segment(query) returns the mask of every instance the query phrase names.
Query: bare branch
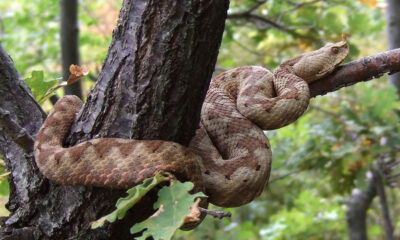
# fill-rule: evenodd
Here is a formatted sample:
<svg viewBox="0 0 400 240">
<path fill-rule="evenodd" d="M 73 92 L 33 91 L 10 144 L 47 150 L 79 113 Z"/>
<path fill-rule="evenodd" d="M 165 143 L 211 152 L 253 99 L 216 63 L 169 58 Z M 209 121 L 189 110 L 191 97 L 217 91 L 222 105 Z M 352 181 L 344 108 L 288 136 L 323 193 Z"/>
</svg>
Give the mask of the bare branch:
<svg viewBox="0 0 400 240">
<path fill-rule="evenodd" d="M 292 175 L 296 174 L 305 170 L 306 169 L 298 169 L 294 170 L 290 172 L 284 174 L 276 177 L 269 180 L 268 184 L 270 184 L 276 181 L 281 180 Z M 308 170 L 312 169 L 310 168 L 308 169 L 306 170 Z"/>
<path fill-rule="evenodd" d="M 384 74 L 387 73 L 391 74 L 400 71 L 400 48 L 358 59 L 348 63 L 340 67 L 328 76 L 310 84 L 310 93 L 312 97 L 320 95 L 324 95 L 330 92 L 336 91 L 344 87 L 353 85 L 359 82 L 371 80 L 371 79 L 380 77 Z"/>
<path fill-rule="evenodd" d="M 296 38 L 300 38 L 312 40 L 316 40 L 311 36 L 303 35 L 296 32 L 296 29 L 299 29 L 298 25 L 295 29 L 285 26 L 281 24 L 281 20 L 284 14 L 288 12 L 288 11 L 292 11 L 307 5 L 311 5 L 322 0 L 314 0 L 307 2 L 296 4 L 294 4 L 295 6 L 287 11 L 283 12 L 278 18 L 277 20 L 274 20 L 265 16 L 260 15 L 253 12 L 269 0 L 265 0 L 263 1 L 259 1 L 249 8 L 245 10 L 240 12 L 234 13 L 228 15 L 227 19 L 240 20 L 245 20 L 254 23 L 257 27 L 259 29 L 263 31 L 268 29 L 272 27 L 276 29 L 280 30 L 289 34 Z M 315 25 L 307 26 L 301 28 L 306 29 L 315 28 Z"/>
<path fill-rule="evenodd" d="M 400 173 L 395 173 L 397 174 L 394 174 L 386 176 L 387 179 L 391 179 L 395 178 L 400 177 Z"/>
<path fill-rule="evenodd" d="M 259 56 L 263 56 L 263 54 L 257 51 L 253 50 L 240 42 L 240 41 L 235 40 L 237 39 L 232 38 L 232 41 L 235 43 L 244 50 L 254 55 Z"/>
<path fill-rule="evenodd" d="M 338 114 L 334 112 L 329 111 L 320 107 L 319 106 L 310 104 L 309 107 L 309 109 L 314 110 L 316 110 L 323 113 L 328 115 L 334 118 L 339 118 L 343 115 Z"/>
<path fill-rule="evenodd" d="M 395 161 L 385 164 L 385 166 L 388 170 L 392 170 L 393 168 L 400 167 L 400 160 L 396 160 L 398 161 Z"/>
<path fill-rule="evenodd" d="M 246 12 L 235 13 L 229 14 L 227 18 L 229 19 L 236 20 L 242 20 L 242 19 L 253 22 L 261 30 L 265 30 L 269 28 L 270 27 L 280 30 L 289 34 L 296 38 L 300 38 L 314 40 L 314 38 L 310 36 L 303 35 L 298 33 L 293 29 L 291 29 L 281 24 L 277 21 L 271 19 L 260 15 L 245 11 Z"/>
<path fill-rule="evenodd" d="M 267 2 L 269 1 L 267 0 L 263 0 L 261 1 L 256 1 L 256 3 L 251 7 L 245 11 L 243 12 L 247 13 L 250 13 L 257 9 L 261 6 Z"/>
<path fill-rule="evenodd" d="M 221 219 L 225 217 L 231 218 L 230 217 L 232 216 L 231 212 L 226 212 L 213 210 L 209 210 L 204 208 L 199 207 L 200 212 L 207 214 L 214 217 L 215 218 L 217 218 Z"/>
<path fill-rule="evenodd" d="M 277 22 L 269 18 L 256 14 L 249 12 L 246 11 L 246 12 L 235 13 L 229 14 L 227 18 L 230 19 L 243 19 L 254 22 L 256 23 L 257 21 L 273 27 L 283 31 L 289 31 L 289 29 L 287 27 L 283 26 Z M 262 29 L 263 30 L 266 28 Z"/>
<path fill-rule="evenodd" d="M 301 8 L 305 6 L 314 4 L 323 1 L 321 0 L 311 0 L 313 1 L 303 2 L 288 2 L 295 6 L 286 10 L 282 11 L 279 17 L 278 16 L 278 21 L 280 22 L 284 15 L 285 15 L 290 12 L 292 12 Z"/>
</svg>

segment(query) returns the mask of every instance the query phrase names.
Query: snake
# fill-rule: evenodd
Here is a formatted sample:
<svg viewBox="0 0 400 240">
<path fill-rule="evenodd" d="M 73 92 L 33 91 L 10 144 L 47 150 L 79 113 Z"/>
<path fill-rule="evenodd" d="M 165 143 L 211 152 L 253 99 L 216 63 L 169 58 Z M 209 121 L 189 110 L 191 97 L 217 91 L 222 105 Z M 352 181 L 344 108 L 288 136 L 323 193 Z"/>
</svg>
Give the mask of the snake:
<svg viewBox="0 0 400 240">
<path fill-rule="evenodd" d="M 283 62 L 272 72 L 260 66 L 248 66 L 231 69 L 216 76 L 211 81 L 201 109 L 200 125 L 187 147 L 171 141 L 153 140 L 142 140 L 115 138 L 97 138 L 82 142 L 73 146 L 65 147 L 64 142 L 76 117 L 83 104 L 79 98 L 71 95 L 65 96 L 57 102 L 38 132 L 34 146 L 35 161 L 41 172 L 45 177 L 58 184 L 91 186 L 126 189 L 141 183 L 145 179 L 162 172 L 172 173 L 179 181 L 190 181 L 194 183 L 196 191 L 203 191 L 207 196 L 210 203 L 223 207 L 237 207 L 248 203 L 260 195 L 267 183 L 270 175 L 272 159 L 271 144 L 263 131 L 281 128 L 297 120 L 307 109 L 310 99 L 309 84 L 329 74 L 341 64 L 349 52 L 348 43 L 344 40 L 336 43 L 330 43 L 317 50 L 307 52 Z"/>
</svg>

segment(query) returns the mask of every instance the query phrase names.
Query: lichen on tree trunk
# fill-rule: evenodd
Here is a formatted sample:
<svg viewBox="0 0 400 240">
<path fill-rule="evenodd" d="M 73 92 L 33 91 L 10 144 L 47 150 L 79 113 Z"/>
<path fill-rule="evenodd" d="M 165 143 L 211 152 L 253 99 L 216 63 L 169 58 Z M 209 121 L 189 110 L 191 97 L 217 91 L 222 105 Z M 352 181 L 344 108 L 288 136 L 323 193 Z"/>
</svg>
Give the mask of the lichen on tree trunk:
<svg viewBox="0 0 400 240">
<path fill-rule="evenodd" d="M 93 138 L 108 137 L 173 140 L 187 145 L 198 125 L 201 105 L 213 71 L 222 37 L 229 0 L 160 1 L 156 0 L 124 0 L 119 19 L 108 54 L 96 84 L 89 97 L 67 140 L 67 145 Z M 15 173 L 20 181 L 16 183 L 16 178 L 11 178 L 11 184 L 19 191 L 11 191 L 9 207 L 11 211 L 11 218 L 5 219 L 1 235 L 2 239 L 130 239 L 129 229 L 134 223 L 147 217 L 151 214 L 154 194 L 141 202 L 130 214 L 127 219 L 94 231 L 89 229 L 89 223 L 112 210 L 116 200 L 124 192 L 109 189 L 62 186 L 53 184 L 42 177 L 33 163 L 33 156 L 20 153 L 18 160 L 11 156 L 5 156 L 9 168 L 14 172 L 13 165 L 17 164 L 23 170 Z M 30 130 L 30 134 L 35 135 L 44 117 L 29 120 L 35 123 L 35 128 Z M 28 90 L 20 96 L 26 99 L 30 98 Z M 16 97 L 7 95 L 10 102 L 17 101 Z M 2 147 L 2 153 L 12 153 Z M 26 169 L 26 163 L 32 165 L 31 169 Z M 41 112 L 41 108 L 36 105 L 36 111 Z M 14 114 L 24 114 L 17 109 Z M 11 146 L 17 150 L 19 146 Z M 20 126 L 27 127 L 27 123 Z"/>
</svg>

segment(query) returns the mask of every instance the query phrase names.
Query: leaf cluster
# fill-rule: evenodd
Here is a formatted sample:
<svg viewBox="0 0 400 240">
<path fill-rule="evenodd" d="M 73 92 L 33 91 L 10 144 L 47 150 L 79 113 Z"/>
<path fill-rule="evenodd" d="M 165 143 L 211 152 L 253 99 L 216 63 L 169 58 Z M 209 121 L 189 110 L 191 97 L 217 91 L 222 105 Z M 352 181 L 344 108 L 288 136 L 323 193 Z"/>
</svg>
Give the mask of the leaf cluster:
<svg viewBox="0 0 400 240">
<path fill-rule="evenodd" d="M 195 199 L 206 196 L 201 192 L 193 194 L 188 193 L 194 188 L 193 183 L 189 182 L 182 183 L 173 179 L 172 175 L 168 174 L 157 174 L 152 178 L 145 179 L 142 184 L 135 186 L 127 191 L 128 196 L 119 199 L 116 204 L 116 210 L 92 223 L 92 227 L 93 229 L 101 227 L 108 222 L 113 222 L 124 218 L 128 210 L 130 209 L 146 195 L 151 190 L 163 182 L 170 181 L 170 186 L 164 186 L 158 193 L 158 199 L 156 203 L 154 203 L 154 209 L 157 210 L 152 216 L 140 223 L 135 224 L 130 230 L 131 234 L 141 233 L 141 236 L 135 239 L 144 240 L 151 236 L 156 240 L 166 240 L 171 239 L 176 230 L 188 221 L 187 217 L 198 203 Z M 192 219 L 191 217 L 190 221 L 197 221 L 200 219 Z"/>
</svg>

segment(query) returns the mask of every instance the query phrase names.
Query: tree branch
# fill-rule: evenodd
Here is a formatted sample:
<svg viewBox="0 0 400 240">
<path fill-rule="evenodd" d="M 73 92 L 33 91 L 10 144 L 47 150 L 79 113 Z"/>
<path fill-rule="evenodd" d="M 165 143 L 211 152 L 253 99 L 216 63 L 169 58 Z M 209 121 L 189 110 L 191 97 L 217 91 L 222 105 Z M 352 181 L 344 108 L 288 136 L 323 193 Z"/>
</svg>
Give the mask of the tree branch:
<svg viewBox="0 0 400 240">
<path fill-rule="evenodd" d="M 334 118 L 340 118 L 342 115 L 338 113 L 332 112 L 322 108 L 319 106 L 310 104 L 309 107 L 310 110 L 315 110 L 321 112 Z"/>
<path fill-rule="evenodd" d="M 261 30 L 265 30 L 269 28 L 270 27 L 280 30 L 289 34 L 296 38 L 301 38 L 305 39 L 314 40 L 314 38 L 310 36 L 303 35 L 298 33 L 294 30 L 287 27 L 278 22 L 264 16 L 259 15 L 251 12 L 245 11 L 243 12 L 229 14 L 227 18 L 229 19 L 236 20 L 247 20 L 252 22 L 257 25 L 257 27 Z"/>
<path fill-rule="evenodd" d="M 0 235 L 0 239 L 21 239 L 19 240 L 31 239 L 38 226 L 31 225 L 30 218 L 38 218 L 37 208 L 43 208 L 48 199 L 42 198 L 46 185 L 34 162 L 32 151 L 32 137 L 40 127 L 42 122 L 46 115 L 34 99 L 31 93 L 23 80 L 18 73 L 13 64 L 12 60 L 0 44 L 0 107 L 1 111 L 0 130 L 0 151 L 3 156 L 6 169 L 11 172 L 8 178 L 10 186 L 10 194 L 9 201 L 6 206 L 10 212 L 10 216 L 2 220 Z M 42 223 L 51 222 L 49 213 L 46 219 L 42 219 Z M 26 226 L 20 229 L 21 224 Z M 37 235 L 39 239 L 43 235 Z"/>
<path fill-rule="evenodd" d="M 270 184 L 276 181 L 278 181 L 285 178 L 290 176 L 301 172 L 305 170 L 303 169 L 298 169 L 291 171 L 287 173 L 281 175 L 274 178 L 271 178 L 268 182 L 268 184 Z M 308 171 L 310 169 L 309 167 Z"/>
<path fill-rule="evenodd" d="M 361 58 L 341 66 L 331 74 L 324 78 L 310 84 L 310 93 L 313 98 L 319 95 L 324 95 L 330 92 L 333 92 L 345 87 L 353 85 L 359 82 L 371 80 L 371 79 L 380 77 L 384 74 L 387 73 L 391 74 L 400 71 L 400 48 Z"/>
<path fill-rule="evenodd" d="M 314 4 L 323 1 L 321 0 L 310 0 L 312 1 L 304 2 L 291 2 L 289 1 L 290 4 L 295 5 L 292 8 L 285 10 L 281 12 L 278 18 L 279 23 L 280 21 L 283 17 L 283 16 L 289 12 L 291 12 L 299 9 L 305 6 Z"/>
<path fill-rule="evenodd" d="M 316 40 L 311 36 L 303 35 L 296 32 L 295 29 L 292 29 L 281 24 L 281 20 L 283 16 L 283 14 L 280 15 L 277 20 L 274 20 L 265 16 L 260 15 L 253 12 L 269 0 L 264 0 L 262 1 L 257 1 L 254 5 L 247 9 L 243 11 L 229 14 L 226 19 L 241 20 L 245 20 L 253 22 L 260 30 L 266 30 L 271 27 L 280 30 L 289 34 L 296 38 L 300 38 L 312 40 Z M 313 1 L 297 4 L 291 9 L 292 11 L 302 7 L 306 5 L 313 4 L 317 2 L 322 1 L 320 0 Z M 315 26 L 311 26 L 312 28 Z M 298 29 L 299 27 L 295 28 Z"/>
<path fill-rule="evenodd" d="M 214 218 L 218 218 L 221 219 L 226 217 L 229 218 L 232 216 L 231 212 L 218 211 L 214 210 L 210 210 L 200 207 L 199 208 L 200 212 L 201 212 L 214 217 Z"/>
<path fill-rule="evenodd" d="M 254 11 L 267 2 L 269 1 L 267 0 L 264 0 L 260 1 L 256 1 L 256 3 L 252 6 L 243 12 L 247 13 L 250 13 Z"/>
</svg>

